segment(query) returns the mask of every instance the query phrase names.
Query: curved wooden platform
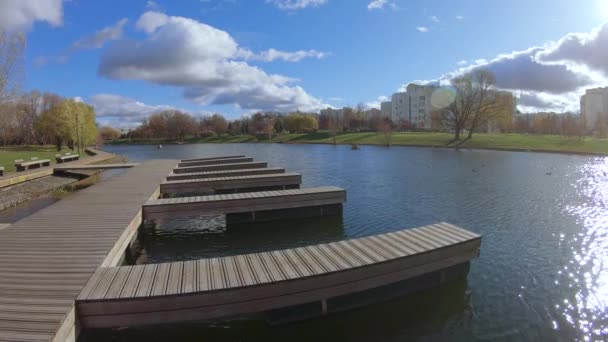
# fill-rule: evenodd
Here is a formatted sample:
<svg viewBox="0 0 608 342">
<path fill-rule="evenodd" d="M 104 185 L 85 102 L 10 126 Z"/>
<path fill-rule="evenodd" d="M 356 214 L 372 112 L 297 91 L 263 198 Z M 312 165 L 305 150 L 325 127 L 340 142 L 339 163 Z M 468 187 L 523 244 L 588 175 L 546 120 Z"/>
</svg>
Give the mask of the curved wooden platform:
<svg viewBox="0 0 608 342">
<path fill-rule="evenodd" d="M 54 169 L 55 172 L 69 171 L 86 170 L 101 170 L 120 169 L 131 168 L 141 164 L 137 163 L 122 163 L 120 164 L 103 164 L 81 165 L 69 165 L 65 166 L 63 163 L 61 166 L 55 166 Z"/>
<path fill-rule="evenodd" d="M 255 313 L 306 303 L 321 302 L 327 299 L 383 286 L 431 272 L 439 272 L 450 267 L 464 263 L 478 256 L 481 240 L 479 235 L 446 223 L 355 239 L 284 250 L 199 260 L 158 264 L 101 268 L 97 270 L 78 297 L 77 306 L 80 322 L 85 327 L 108 327 L 131 326 L 220 318 Z"/>
</svg>

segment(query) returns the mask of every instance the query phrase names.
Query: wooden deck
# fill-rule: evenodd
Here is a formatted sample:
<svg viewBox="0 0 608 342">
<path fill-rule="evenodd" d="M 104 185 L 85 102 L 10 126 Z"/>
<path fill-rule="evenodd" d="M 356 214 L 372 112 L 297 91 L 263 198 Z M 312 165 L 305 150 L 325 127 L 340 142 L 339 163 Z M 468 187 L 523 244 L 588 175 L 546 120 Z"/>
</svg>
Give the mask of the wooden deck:
<svg viewBox="0 0 608 342">
<path fill-rule="evenodd" d="M 250 192 L 257 189 L 290 189 L 299 188 L 302 181 L 302 176 L 297 173 L 286 173 L 282 174 L 266 174 L 258 175 L 236 176 L 186 180 L 166 181 L 160 184 L 160 190 L 162 194 L 196 193 L 197 192 L 210 192 L 215 193 L 220 192 L 224 193 L 229 192 Z"/>
<path fill-rule="evenodd" d="M 222 177 L 241 176 L 264 174 L 278 174 L 285 173 L 285 168 L 258 168 L 256 169 L 246 169 L 228 170 L 216 171 L 202 172 L 186 173 L 176 174 L 172 173 L 167 176 L 167 181 L 183 180 L 194 179 L 201 179 Z"/>
<path fill-rule="evenodd" d="M 90 277 L 99 266 L 117 266 L 141 222 L 141 204 L 147 200 L 158 195 L 159 184 L 177 162 L 164 160 L 147 162 L 128 171 L 123 175 L 118 176 L 73 194 L 44 209 L 5 228 L 0 231 L 0 341 L 42 341 L 74 339 L 78 332 L 74 325 L 75 319 L 74 303 L 76 298 Z"/>
<path fill-rule="evenodd" d="M 151 200 L 147 201 L 143 207 L 144 219 L 168 218 L 183 216 L 243 213 L 272 210 L 317 207 L 332 205 L 340 205 L 346 201 L 346 191 L 340 188 L 332 186 L 323 187 L 287 190 L 268 191 L 244 193 L 201 196 L 185 197 Z"/>
<path fill-rule="evenodd" d="M 236 158 L 240 158 L 247 157 L 244 155 L 236 155 L 232 156 L 220 156 L 214 157 L 200 158 L 186 159 L 182 159 L 181 162 L 200 161 L 214 160 L 231 159 Z"/>
<path fill-rule="evenodd" d="M 63 165 L 54 167 L 55 172 L 69 171 L 86 170 L 101 170 L 118 169 L 131 168 L 140 165 L 139 163 L 122 163 L 120 164 L 104 164 L 82 165 Z"/>
<path fill-rule="evenodd" d="M 220 164 L 209 165 L 203 166 L 179 167 L 174 169 L 172 173 L 178 174 L 185 173 L 204 172 L 226 170 L 251 169 L 256 168 L 267 168 L 267 162 L 246 162 L 244 163 Z"/>
<path fill-rule="evenodd" d="M 178 167 L 202 166 L 208 165 L 223 164 L 231 164 L 238 163 L 253 162 L 253 158 L 243 157 L 233 158 L 216 159 L 208 160 L 190 161 L 182 162 L 178 163 Z"/>
<path fill-rule="evenodd" d="M 438 272 L 437 282 L 441 283 L 444 278 L 442 270 L 465 263 L 479 255 L 481 236 L 446 223 L 355 239 L 284 250 L 190 261 L 144 265 L 98 268 L 76 300 L 80 323 L 85 327 L 111 327 L 145 325 L 219 318 L 261 312 L 300 304 L 319 302 L 326 308 L 328 299 L 379 287 L 433 272 Z"/>
</svg>

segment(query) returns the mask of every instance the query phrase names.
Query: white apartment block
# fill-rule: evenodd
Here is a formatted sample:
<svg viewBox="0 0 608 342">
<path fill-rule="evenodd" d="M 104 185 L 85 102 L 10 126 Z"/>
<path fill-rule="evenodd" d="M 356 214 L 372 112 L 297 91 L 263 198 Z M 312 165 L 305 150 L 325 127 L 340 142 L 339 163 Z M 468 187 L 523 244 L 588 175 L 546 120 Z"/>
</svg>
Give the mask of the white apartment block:
<svg viewBox="0 0 608 342">
<path fill-rule="evenodd" d="M 387 117 L 392 119 L 392 102 L 390 101 L 386 101 L 388 102 L 381 102 L 381 108 L 380 108 L 382 116 L 386 118 Z"/>
<path fill-rule="evenodd" d="M 581 117 L 584 121 L 586 130 L 597 130 L 599 124 L 608 125 L 608 88 L 596 88 L 594 89 L 587 89 L 585 93 L 581 98 L 580 102 L 581 110 Z"/>
<path fill-rule="evenodd" d="M 392 115 L 391 117 L 393 121 L 402 123 L 407 122 L 409 126 L 424 129 L 430 129 L 432 124 L 431 117 L 431 98 L 434 91 L 438 88 L 437 86 L 419 85 L 411 83 L 406 87 L 406 92 L 396 93 L 392 95 Z"/>
</svg>

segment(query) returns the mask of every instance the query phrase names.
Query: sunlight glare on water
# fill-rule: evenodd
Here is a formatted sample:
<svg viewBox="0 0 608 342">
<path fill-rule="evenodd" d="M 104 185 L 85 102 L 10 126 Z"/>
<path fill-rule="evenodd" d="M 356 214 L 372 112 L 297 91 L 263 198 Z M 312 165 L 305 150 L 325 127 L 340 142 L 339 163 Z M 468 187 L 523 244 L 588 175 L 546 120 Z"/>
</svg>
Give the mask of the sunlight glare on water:
<svg viewBox="0 0 608 342">
<path fill-rule="evenodd" d="M 585 201 L 577 206 L 568 206 L 566 210 L 577 218 L 577 222 L 585 229 L 570 238 L 579 243 L 571 243 L 572 261 L 559 272 L 557 282 L 561 282 L 576 290 L 574 298 L 567 298 L 558 306 L 567 322 L 583 333 L 585 341 L 594 340 L 608 336 L 608 319 L 606 311 L 608 304 L 608 158 L 598 158 L 580 167 L 582 177 L 576 182 L 575 187 Z"/>
</svg>

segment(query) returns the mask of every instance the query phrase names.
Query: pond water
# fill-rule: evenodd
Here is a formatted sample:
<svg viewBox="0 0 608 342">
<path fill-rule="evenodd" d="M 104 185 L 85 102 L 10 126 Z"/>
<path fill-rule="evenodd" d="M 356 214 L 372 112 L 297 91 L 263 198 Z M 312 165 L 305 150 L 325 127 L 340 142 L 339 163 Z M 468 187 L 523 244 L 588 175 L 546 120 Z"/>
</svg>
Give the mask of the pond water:
<svg viewBox="0 0 608 342">
<path fill-rule="evenodd" d="M 201 233 L 212 220 L 176 220 L 160 223 L 156 236 L 146 238 L 141 262 L 161 262 L 275 249 L 362 236 L 447 221 L 483 235 L 481 256 L 472 262 L 467 280 L 451 283 L 447 286 L 330 317 L 276 327 L 254 320 L 179 325 L 86 333 L 91 340 L 217 340 L 236 341 L 278 340 L 309 341 L 314 339 L 391 341 L 399 340 L 606 340 L 608 332 L 608 158 L 555 154 L 397 147 L 386 148 L 365 146 L 355 151 L 348 146 L 259 144 L 223 144 L 219 145 L 169 145 L 160 150 L 153 146 L 109 146 L 107 151 L 127 156 L 131 162 L 159 158 L 178 159 L 224 155 L 244 154 L 303 175 L 303 187 L 334 185 L 347 189 L 347 198 L 342 219 L 321 219 L 241 226 L 224 233 Z"/>
</svg>

